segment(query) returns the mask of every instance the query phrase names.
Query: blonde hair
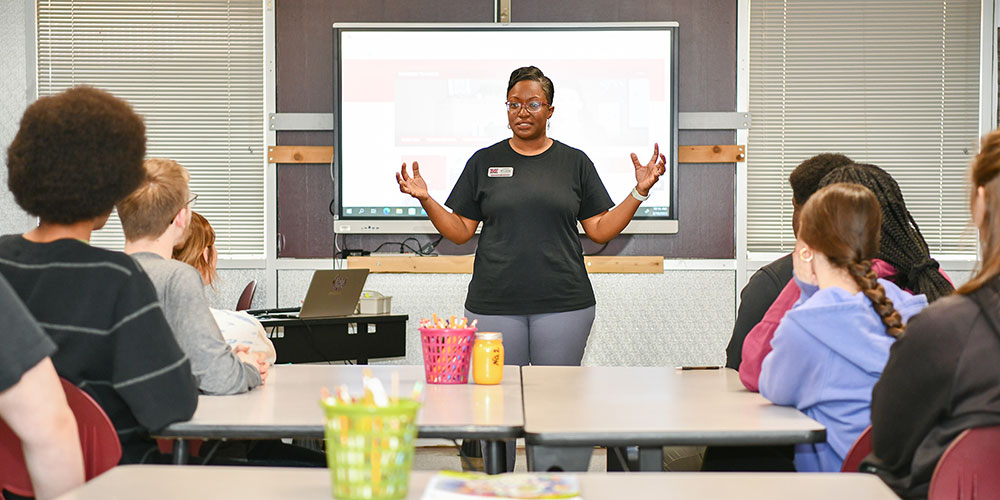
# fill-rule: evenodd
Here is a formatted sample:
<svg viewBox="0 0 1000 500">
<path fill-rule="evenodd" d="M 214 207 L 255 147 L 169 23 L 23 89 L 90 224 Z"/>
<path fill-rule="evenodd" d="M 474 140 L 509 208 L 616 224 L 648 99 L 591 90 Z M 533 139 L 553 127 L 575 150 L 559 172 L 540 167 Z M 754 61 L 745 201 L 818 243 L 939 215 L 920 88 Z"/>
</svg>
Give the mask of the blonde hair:
<svg viewBox="0 0 1000 500">
<path fill-rule="evenodd" d="M 976 272 L 971 279 L 958 289 L 956 293 L 965 294 L 972 293 L 1000 275 L 1000 129 L 991 132 L 983 138 L 980 151 L 973 161 L 970 169 L 971 189 L 970 204 L 975 203 L 978 187 L 984 187 L 986 195 L 986 207 L 984 220 L 979 228 L 981 251 L 981 259 Z"/>
<path fill-rule="evenodd" d="M 190 265 L 199 271 L 209 286 L 218 278 L 216 268 L 212 265 L 210 256 L 207 260 L 204 254 L 206 249 L 211 249 L 210 253 L 216 252 L 214 245 L 216 236 L 212 227 L 204 217 L 196 212 L 192 212 L 191 222 L 188 227 L 186 239 L 173 250 L 173 258 L 186 263 Z"/>
<path fill-rule="evenodd" d="M 145 176 L 140 186 L 117 205 L 124 232 L 127 240 L 134 241 L 142 238 L 157 237 L 165 232 L 179 211 L 186 206 L 190 192 L 188 185 L 190 176 L 187 170 L 177 162 L 169 159 L 154 158 L 143 161 Z"/>
</svg>

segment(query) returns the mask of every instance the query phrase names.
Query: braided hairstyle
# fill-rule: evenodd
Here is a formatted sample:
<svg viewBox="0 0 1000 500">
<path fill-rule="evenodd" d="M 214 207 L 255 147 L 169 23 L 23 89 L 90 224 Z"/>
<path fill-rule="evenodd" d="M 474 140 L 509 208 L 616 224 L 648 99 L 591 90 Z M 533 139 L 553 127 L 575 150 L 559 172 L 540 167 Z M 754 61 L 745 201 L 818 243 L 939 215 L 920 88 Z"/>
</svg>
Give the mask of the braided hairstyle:
<svg viewBox="0 0 1000 500">
<path fill-rule="evenodd" d="M 958 289 L 958 293 L 969 294 L 986 285 L 1000 275 L 1000 174 L 1000 129 L 991 132 L 982 139 L 980 151 L 973 161 L 970 170 L 972 192 L 969 201 L 974 204 L 977 200 L 979 186 L 985 189 L 985 215 L 978 228 L 981 252 L 981 261 L 975 274 L 969 281 Z"/>
<path fill-rule="evenodd" d="M 872 267 L 871 260 L 878 254 L 882 214 L 877 198 L 869 189 L 856 184 L 836 183 L 822 188 L 810 197 L 802 209 L 798 238 L 816 251 L 822 253 L 833 266 L 847 271 L 871 303 L 885 325 L 887 334 L 897 338 L 903 333 L 904 327 L 900 314 L 895 309 L 892 302 L 887 296 Z"/>
<path fill-rule="evenodd" d="M 900 287 L 926 296 L 929 303 L 954 292 L 954 287 L 939 271 L 939 263 L 930 256 L 927 243 L 922 235 L 916 222 L 907 209 L 900 189 L 896 181 L 884 170 L 872 164 L 852 164 L 837 168 L 825 176 L 820 182 L 820 187 L 836 183 L 851 183 L 866 187 L 875 195 L 881 207 L 882 219 L 879 258 L 893 266 L 898 274 L 893 280 Z"/>
</svg>

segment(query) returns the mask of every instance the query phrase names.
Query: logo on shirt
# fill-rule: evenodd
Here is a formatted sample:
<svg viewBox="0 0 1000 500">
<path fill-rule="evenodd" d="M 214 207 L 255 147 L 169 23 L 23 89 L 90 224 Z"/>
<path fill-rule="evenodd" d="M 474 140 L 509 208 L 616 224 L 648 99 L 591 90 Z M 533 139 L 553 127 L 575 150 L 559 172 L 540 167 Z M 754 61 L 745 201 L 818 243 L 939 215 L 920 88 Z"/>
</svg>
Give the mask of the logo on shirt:
<svg viewBox="0 0 1000 500">
<path fill-rule="evenodd" d="M 514 172 L 513 171 L 513 167 L 489 167 L 488 172 L 488 177 L 512 177 Z"/>
</svg>

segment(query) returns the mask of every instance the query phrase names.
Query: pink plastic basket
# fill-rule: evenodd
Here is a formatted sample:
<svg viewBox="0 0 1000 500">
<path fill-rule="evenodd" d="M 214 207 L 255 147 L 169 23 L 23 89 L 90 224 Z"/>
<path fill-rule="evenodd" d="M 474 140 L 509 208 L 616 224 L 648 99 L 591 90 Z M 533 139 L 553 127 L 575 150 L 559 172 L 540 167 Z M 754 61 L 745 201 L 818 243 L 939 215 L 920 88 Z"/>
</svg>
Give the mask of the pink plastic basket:
<svg viewBox="0 0 1000 500">
<path fill-rule="evenodd" d="M 419 328 L 421 336 L 426 382 L 432 384 L 467 384 L 471 354 L 476 328 L 456 329 L 435 329 Z"/>
</svg>

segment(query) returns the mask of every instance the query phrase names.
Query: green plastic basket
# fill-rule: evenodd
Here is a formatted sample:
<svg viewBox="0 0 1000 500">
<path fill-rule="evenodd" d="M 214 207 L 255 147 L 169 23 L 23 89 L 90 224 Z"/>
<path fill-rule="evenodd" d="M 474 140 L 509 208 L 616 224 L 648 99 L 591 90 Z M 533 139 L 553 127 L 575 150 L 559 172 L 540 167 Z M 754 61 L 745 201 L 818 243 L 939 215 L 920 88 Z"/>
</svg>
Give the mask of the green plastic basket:
<svg viewBox="0 0 1000 500">
<path fill-rule="evenodd" d="M 360 404 L 330 404 L 326 401 L 321 401 L 326 416 L 325 431 L 327 460 L 332 478 L 332 489 L 334 498 L 351 500 L 374 499 L 397 499 L 406 497 L 417 433 L 416 416 L 421 403 L 407 399 L 403 399 L 387 407 L 372 407 Z"/>
</svg>

